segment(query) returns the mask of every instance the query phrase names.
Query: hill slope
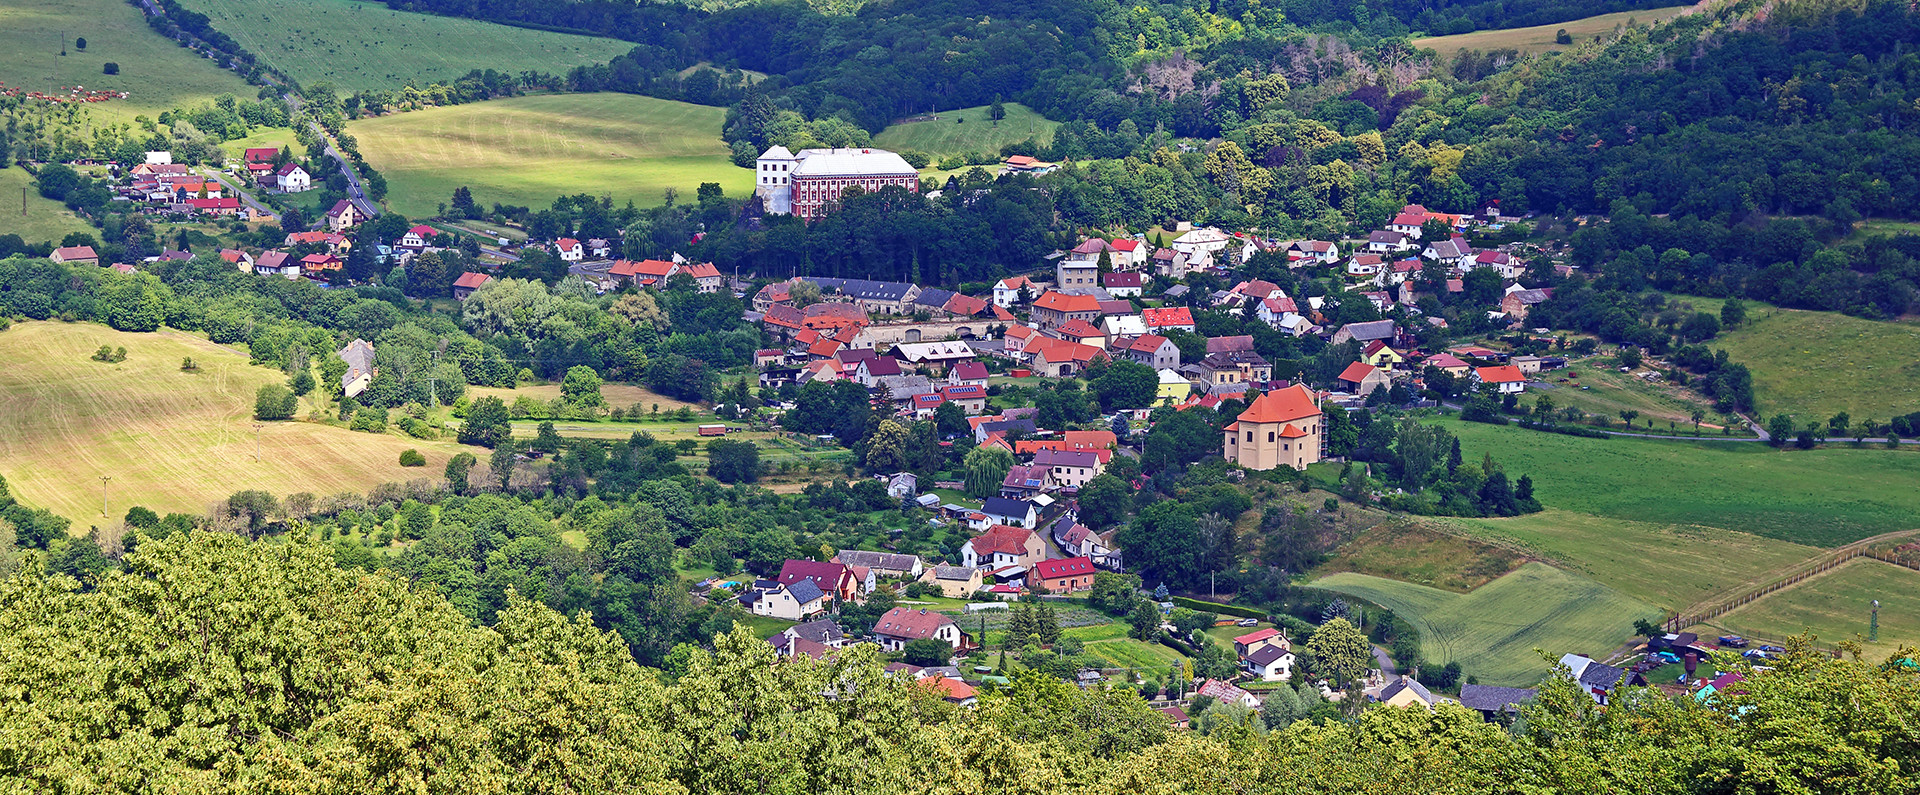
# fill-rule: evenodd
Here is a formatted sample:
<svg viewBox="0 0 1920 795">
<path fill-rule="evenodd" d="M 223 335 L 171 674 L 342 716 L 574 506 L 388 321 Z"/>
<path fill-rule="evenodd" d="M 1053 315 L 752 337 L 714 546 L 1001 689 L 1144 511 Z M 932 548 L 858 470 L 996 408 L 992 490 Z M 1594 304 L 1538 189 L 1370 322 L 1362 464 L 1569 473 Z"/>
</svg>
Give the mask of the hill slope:
<svg viewBox="0 0 1920 795">
<path fill-rule="evenodd" d="M 92 90 L 128 91 L 131 97 L 87 106 L 96 119 L 130 122 L 138 114 L 154 115 L 169 108 L 200 105 L 225 92 L 250 99 L 256 91 L 236 75 L 149 29 L 141 12 L 121 0 L 9 0 L 0 6 L 0 84 L 40 91 L 80 85 Z M 107 62 L 119 64 L 119 75 L 102 74 Z M 74 46 L 74 38 L 86 38 L 85 51 Z M 65 56 L 60 56 L 62 37 L 67 39 Z"/>
<path fill-rule="evenodd" d="M 298 422 L 266 423 L 259 434 L 260 462 L 254 461 L 253 398 L 259 386 L 281 380 L 279 372 L 249 365 L 246 357 L 202 339 L 171 331 L 148 334 L 125 333 L 90 324 L 20 323 L 0 336 L 0 405 L 0 469 L 20 501 L 72 518 L 77 533 L 100 521 L 102 476 L 107 476 L 107 511 L 114 521 L 135 504 L 161 511 L 199 512 L 236 491 L 259 488 L 280 496 L 303 491 L 319 495 L 367 489 L 382 482 L 438 476 L 447 459 L 464 447 L 448 442 L 424 442 Z M 116 365 L 88 359 L 99 345 L 126 346 L 128 359 Z M 419 448 L 428 458 L 427 468 L 401 468 L 397 462 L 400 451 Z M 197 374 L 180 371 L 182 358 L 191 356 L 201 368 Z"/>
</svg>

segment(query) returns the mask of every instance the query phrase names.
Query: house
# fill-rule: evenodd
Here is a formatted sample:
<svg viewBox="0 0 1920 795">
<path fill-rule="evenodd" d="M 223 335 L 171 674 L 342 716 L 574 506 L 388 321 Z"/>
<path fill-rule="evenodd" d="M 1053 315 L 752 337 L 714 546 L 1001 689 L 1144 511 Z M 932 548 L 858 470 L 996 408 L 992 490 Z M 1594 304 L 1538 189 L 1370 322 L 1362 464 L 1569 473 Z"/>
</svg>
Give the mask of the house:
<svg viewBox="0 0 1920 795">
<path fill-rule="evenodd" d="M 1215 228 L 1198 228 L 1186 232 L 1172 242 L 1172 249 L 1177 253 L 1194 254 L 1198 253 L 1217 254 L 1225 250 L 1230 242 L 1229 236 Z"/>
<path fill-rule="evenodd" d="M 1348 276 L 1363 279 L 1371 279 L 1377 277 L 1381 272 L 1383 265 L 1383 260 L 1381 256 L 1374 254 L 1357 254 L 1349 258 L 1345 271 Z"/>
<path fill-rule="evenodd" d="M 877 314 L 904 315 L 913 313 L 913 303 L 922 291 L 920 287 L 909 283 L 809 276 L 802 278 L 819 286 L 823 293 L 833 292 L 845 297 L 862 310 Z"/>
<path fill-rule="evenodd" d="M 1374 700 L 1387 706 L 1401 708 L 1413 706 L 1420 706 L 1430 710 L 1440 700 L 1422 685 L 1410 676 L 1402 675 L 1395 681 L 1388 684 L 1372 696 Z"/>
<path fill-rule="evenodd" d="M 1525 391 L 1526 376 L 1514 365 L 1491 366 L 1474 368 L 1472 379 L 1476 384 L 1494 384 L 1498 394 L 1516 394 Z"/>
<path fill-rule="evenodd" d="M 857 364 L 853 377 L 864 386 L 871 388 L 875 387 L 881 377 L 902 375 L 898 360 L 884 357 L 875 357 L 862 360 Z"/>
<path fill-rule="evenodd" d="M 270 163 L 277 159 L 280 150 L 269 147 L 247 148 L 243 150 L 243 162 L 247 164 Z"/>
<path fill-rule="evenodd" d="M 416 250 L 424 249 L 430 246 L 438 231 L 432 227 L 422 224 L 413 227 L 403 234 L 397 243 L 398 247 Z"/>
<path fill-rule="evenodd" d="M 910 472 L 902 472 L 891 475 L 886 478 L 887 493 L 889 497 L 903 500 L 917 496 L 918 492 L 917 476 Z"/>
<path fill-rule="evenodd" d="M 1036 526 L 1037 518 L 1035 506 L 1026 501 L 1001 498 L 986 498 L 980 511 L 993 522 L 1020 528 L 1032 528 Z"/>
<path fill-rule="evenodd" d="M 1272 365 L 1256 352 L 1247 350 L 1210 353 L 1196 366 L 1203 383 L 1211 387 L 1228 384 L 1264 383 L 1272 379 Z"/>
<path fill-rule="evenodd" d="M 888 651 L 901 651 L 909 642 L 932 637 L 947 643 L 958 651 L 969 645 L 967 637 L 952 619 L 942 614 L 922 609 L 917 610 L 907 607 L 896 607 L 879 618 L 876 622 L 873 630 L 881 646 Z"/>
<path fill-rule="evenodd" d="M 1500 306 L 1503 313 L 1513 320 L 1518 321 L 1525 320 L 1533 307 L 1549 299 L 1551 295 L 1550 290 L 1540 289 L 1523 289 L 1509 292 L 1502 298 Z"/>
<path fill-rule="evenodd" d="M 1365 344 L 1361 356 L 1361 360 L 1371 365 L 1385 369 L 1394 369 L 1398 366 L 1405 363 L 1406 359 L 1402 354 L 1395 350 L 1384 340 L 1374 340 Z"/>
<path fill-rule="evenodd" d="M 664 285 L 668 278 L 679 271 L 678 264 L 668 261 L 647 259 L 640 261 L 616 260 L 608 271 L 610 276 L 624 279 L 635 286 L 656 288 Z"/>
<path fill-rule="evenodd" d="M 1157 371 L 1158 382 L 1155 405 L 1175 405 L 1186 401 L 1192 392 L 1192 382 L 1172 369 L 1161 369 Z"/>
<path fill-rule="evenodd" d="M 347 365 L 347 371 L 341 376 L 342 392 L 346 397 L 356 397 L 364 391 L 378 372 L 375 362 L 375 351 L 372 344 L 357 338 L 336 353 Z"/>
<path fill-rule="evenodd" d="M 1622 686 L 1647 684 L 1644 677 L 1625 669 L 1598 662 L 1583 655 L 1569 653 L 1560 658 L 1559 665 L 1567 670 L 1567 674 L 1582 691 L 1586 693 L 1602 706 L 1608 705 L 1613 692 Z"/>
<path fill-rule="evenodd" d="M 689 263 L 682 268 L 682 272 L 686 273 L 694 279 L 699 293 L 715 293 L 720 291 L 725 280 L 714 265 L 710 263 Z"/>
<path fill-rule="evenodd" d="M 974 424 L 975 438 L 976 444 L 984 444 L 988 437 L 996 434 L 1003 435 L 1015 431 L 1029 435 L 1037 431 L 1037 426 L 1030 418 L 1008 419 L 997 415 L 993 417 L 983 417 L 981 422 Z"/>
<path fill-rule="evenodd" d="M 827 595 L 842 601 L 851 601 L 857 593 L 857 582 L 849 567 L 840 563 L 787 559 L 783 564 L 776 581 L 782 584 L 792 584 L 803 580 L 812 581 Z"/>
<path fill-rule="evenodd" d="M 1364 397 L 1376 389 L 1390 388 L 1390 378 L 1384 370 L 1363 362 L 1353 362 L 1338 377 L 1339 383 L 1353 394 Z"/>
<path fill-rule="evenodd" d="M 1070 341 L 1041 337 L 1029 343 L 1025 349 L 1035 372 L 1046 377 L 1057 378 L 1072 376 L 1084 371 L 1096 360 L 1107 356 L 1101 348 Z"/>
<path fill-rule="evenodd" d="M 970 598 L 983 587 L 983 574 L 980 569 L 964 566 L 953 566 L 935 565 L 927 569 L 919 579 L 933 584 L 940 589 L 942 596 L 949 598 Z"/>
<path fill-rule="evenodd" d="M 1374 254 L 1381 255 L 1395 253 L 1413 248 L 1412 240 L 1416 240 L 1418 236 L 1413 236 L 1397 231 L 1380 230 L 1371 232 L 1368 239 L 1367 250 Z"/>
<path fill-rule="evenodd" d="M 1282 296 L 1262 299 L 1255 310 L 1256 318 L 1271 327 L 1278 329 L 1292 325 L 1289 321 L 1300 317 L 1297 304 L 1292 298 Z"/>
<path fill-rule="evenodd" d="M 829 618 L 820 618 L 792 626 L 769 638 L 769 642 L 782 651 L 782 656 L 792 656 L 796 653 L 804 653 L 793 648 L 792 641 L 800 641 L 827 649 L 835 649 L 844 647 L 846 640 L 844 631 L 836 622 Z"/>
<path fill-rule="evenodd" d="M 305 256 L 300 261 L 303 274 L 312 277 L 317 277 L 327 271 L 334 270 L 340 270 L 343 266 L 342 260 L 334 255 L 317 253 Z"/>
<path fill-rule="evenodd" d="M 1024 292 L 1033 288 L 1032 282 L 1026 276 L 1015 276 L 999 280 L 993 287 L 993 305 L 1004 308 L 1012 308 L 1024 300 Z"/>
<path fill-rule="evenodd" d="M 1003 162 L 1002 174 L 1027 174 L 1040 175 L 1048 173 L 1057 168 L 1056 164 L 1040 161 L 1030 156 L 1020 155 L 1015 155 L 1007 157 Z"/>
<path fill-rule="evenodd" d="M 1278 628 L 1268 627 L 1233 638 L 1232 642 L 1236 656 L 1244 657 L 1261 648 L 1269 646 L 1278 646 L 1290 649 L 1290 645 L 1284 635 Z"/>
<path fill-rule="evenodd" d="M 1174 729 L 1187 729 L 1190 725 L 1190 720 L 1188 715 L 1180 708 L 1176 706 L 1162 707 L 1158 711 L 1169 719 Z"/>
<path fill-rule="evenodd" d="M 562 261 L 573 263 L 584 261 L 585 257 L 585 248 L 579 240 L 571 238 L 560 238 L 555 243 L 556 252 Z"/>
<path fill-rule="evenodd" d="M 942 675 L 925 677 L 917 680 L 921 685 L 939 694 L 946 702 L 965 707 L 977 705 L 977 689 L 961 680 Z"/>
<path fill-rule="evenodd" d="M 1453 376 L 1458 377 L 1467 375 L 1472 368 L 1463 360 L 1449 353 L 1440 353 L 1426 359 L 1423 365 L 1427 367 L 1435 367 Z"/>
<path fill-rule="evenodd" d="M 1329 344 L 1338 345 L 1350 340 L 1357 340 L 1363 344 L 1377 340 L 1392 340 L 1396 334 L 1395 323 L 1391 320 L 1374 321 L 1346 324 L 1336 331 L 1329 340 Z"/>
<path fill-rule="evenodd" d="M 453 284 L 453 294 L 456 299 L 463 301 L 476 290 L 492 279 L 490 275 L 484 273 L 470 272 L 464 272 Z"/>
<path fill-rule="evenodd" d="M 1072 318 L 1055 330 L 1062 339 L 1072 342 L 1105 350 L 1106 346 L 1106 335 L 1100 328 L 1082 320 Z"/>
<path fill-rule="evenodd" d="M 311 189 L 312 181 L 310 174 L 299 165 L 295 163 L 290 162 L 281 166 L 274 172 L 275 184 L 284 192 L 292 193 L 301 192 Z"/>
<path fill-rule="evenodd" d="M 1297 265 L 1309 262 L 1322 265 L 1330 264 L 1339 259 L 1339 251 L 1337 245 L 1331 242 L 1310 240 L 1308 241 L 1298 241 L 1290 245 L 1287 250 L 1290 264 Z"/>
<path fill-rule="evenodd" d="M 1091 238 L 1075 247 L 1068 255 L 1055 262 L 1055 289 L 1074 292 L 1090 289 L 1098 285 L 1098 260 L 1101 254 L 1107 254 L 1111 264 L 1110 246 L 1103 239 Z"/>
<path fill-rule="evenodd" d="M 960 550 L 962 565 L 989 571 L 1008 566 L 1028 567 L 1046 557 L 1045 543 L 1033 530 L 996 523 L 985 533 L 963 543 Z"/>
<path fill-rule="evenodd" d="M 1488 722 L 1507 723 L 1517 716 L 1521 705 L 1533 699 L 1537 694 L 1537 689 L 1488 686 L 1475 684 L 1463 684 L 1460 693 L 1460 702 L 1463 707 L 1479 711 Z"/>
<path fill-rule="evenodd" d="M 53 262 L 60 264 L 85 265 L 98 265 L 98 255 L 91 246 L 83 245 L 79 246 L 62 246 L 55 249 L 48 258 Z"/>
<path fill-rule="evenodd" d="M 1108 314 L 1102 317 L 1100 326 L 1110 339 L 1122 337 L 1135 337 L 1150 334 L 1141 315 L 1134 313 Z"/>
<path fill-rule="evenodd" d="M 1508 253 L 1495 250 L 1485 250 L 1477 253 L 1469 265 L 1469 269 L 1476 268 L 1492 268 L 1504 279 L 1515 279 L 1523 272 L 1524 268 L 1522 264 Z"/>
<path fill-rule="evenodd" d="M 1288 648 L 1278 644 L 1271 644 L 1261 646 L 1249 654 L 1243 656 L 1241 660 L 1242 667 L 1246 672 L 1262 681 L 1288 681 L 1291 677 L 1291 670 L 1296 660 L 1295 655 Z"/>
<path fill-rule="evenodd" d="M 1169 330 L 1179 330 L 1191 333 L 1195 332 L 1195 323 L 1190 310 L 1186 307 L 1145 309 L 1142 314 L 1145 324 L 1150 332 L 1162 334 Z"/>
<path fill-rule="evenodd" d="M 326 213 L 326 220 L 328 228 L 333 232 L 341 233 L 365 220 L 361 216 L 358 209 L 348 200 L 343 199 L 336 202 Z"/>
<path fill-rule="evenodd" d="M 1409 205 L 1401 210 L 1387 225 L 1387 230 L 1402 234 L 1414 240 L 1420 239 L 1423 233 L 1422 226 L 1429 216 L 1424 208 L 1417 205 Z"/>
<path fill-rule="evenodd" d="M 254 258 L 248 253 L 235 249 L 222 249 L 218 254 L 222 260 L 234 265 L 242 271 L 251 271 L 254 264 Z"/>
<path fill-rule="evenodd" d="M 1259 700 L 1250 693 L 1227 682 L 1213 679 L 1206 679 L 1197 687 L 1193 694 L 1211 697 L 1218 703 L 1237 704 L 1253 710 L 1259 706 Z"/>
<path fill-rule="evenodd" d="M 1038 452 L 1033 460 L 1034 465 L 1047 468 L 1049 478 L 1053 483 L 1065 488 L 1076 489 L 1081 488 L 1105 470 L 1099 454 L 1092 451 L 1044 449 Z"/>
<path fill-rule="evenodd" d="M 1112 253 L 1112 260 L 1115 268 L 1122 270 L 1138 270 L 1146 264 L 1149 249 L 1145 243 L 1139 240 L 1130 238 L 1118 238 L 1110 242 Z"/>
<path fill-rule="evenodd" d="M 737 601 L 755 615 L 798 621 L 808 616 L 823 612 L 827 609 L 827 595 L 812 581 L 803 579 L 789 584 L 759 579 Z"/>
<path fill-rule="evenodd" d="M 1029 588 L 1042 588 L 1049 592 L 1067 594 L 1092 590 L 1097 569 L 1088 557 L 1072 557 L 1074 558 L 1042 560 L 1032 566 L 1027 581 Z"/>
<path fill-rule="evenodd" d="M 1284 465 L 1300 470 L 1320 460 L 1322 455 L 1321 411 L 1314 393 L 1304 385 L 1297 384 L 1262 394 L 1223 431 L 1223 456 L 1228 461 L 1250 469 L 1269 470 Z"/>
<path fill-rule="evenodd" d="M 1146 334 L 1127 341 L 1123 346 L 1115 347 L 1130 360 L 1159 370 L 1163 369 L 1176 370 L 1180 367 L 1180 353 L 1178 347 L 1165 337 L 1154 334 Z"/>
<path fill-rule="evenodd" d="M 254 263 L 253 272 L 257 275 L 277 275 L 292 279 L 300 277 L 300 263 L 287 252 L 272 250 L 262 253 Z"/>
<path fill-rule="evenodd" d="M 1117 298 L 1138 297 L 1143 293 L 1143 282 L 1142 275 L 1137 272 L 1111 272 L 1100 275 L 1101 285 L 1109 295 Z"/>
<path fill-rule="evenodd" d="M 1032 316 L 1035 322 L 1043 328 L 1057 328 L 1069 321 L 1076 319 L 1089 323 L 1097 321 L 1100 316 L 1099 300 L 1092 295 L 1080 294 L 1068 294 L 1050 290 L 1033 303 Z"/>
<path fill-rule="evenodd" d="M 973 360 L 955 362 L 949 370 L 946 377 L 947 384 L 955 386 L 977 386 L 984 390 L 988 386 L 989 374 L 985 363 Z"/>
<path fill-rule="evenodd" d="M 865 567 L 881 577 L 910 580 L 919 579 L 925 571 L 925 565 L 918 556 L 905 554 L 850 550 L 840 550 L 833 560 L 848 566 Z"/>
<path fill-rule="evenodd" d="M 942 401 L 956 403 L 966 415 L 977 415 L 985 411 L 987 397 L 986 390 L 983 386 L 972 384 L 941 387 L 937 393 Z"/>
</svg>

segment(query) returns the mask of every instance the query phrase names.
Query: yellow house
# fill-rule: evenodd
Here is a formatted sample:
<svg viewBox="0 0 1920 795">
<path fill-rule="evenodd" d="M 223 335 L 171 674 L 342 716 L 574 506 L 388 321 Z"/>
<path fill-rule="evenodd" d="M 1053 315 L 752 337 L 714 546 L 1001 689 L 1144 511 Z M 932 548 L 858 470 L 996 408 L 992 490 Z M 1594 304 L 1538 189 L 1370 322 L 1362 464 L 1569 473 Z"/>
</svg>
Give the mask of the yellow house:
<svg viewBox="0 0 1920 795">
<path fill-rule="evenodd" d="M 1171 369 L 1160 369 L 1158 373 L 1159 382 L 1156 394 L 1157 402 L 1164 405 L 1176 405 L 1186 401 L 1192 391 L 1191 382 Z"/>
<path fill-rule="evenodd" d="M 1406 361 L 1405 356 L 1379 340 L 1374 340 L 1367 345 L 1360 359 L 1372 366 L 1384 369 L 1396 369 Z"/>
<path fill-rule="evenodd" d="M 1228 461 L 1250 469 L 1270 470 L 1283 465 L 1302 471 L 1306 465 L 1321 461 L 1322 414 L 1313 391 L 1303 385 L 1298 384 L 1259 395 L 1237 419 L 1223 429 L 1223 457 Z"/>
<path fill-rule="evenodd" d="M 1383 688 L 1376 697 L 1379 702 L 1389 706 L 1401 708 L 1418 705 L 1431 711 L 1437 700 L 1423 685 L 1408 677 L 1402 676 L 1399 680 Z"/>
</svg>

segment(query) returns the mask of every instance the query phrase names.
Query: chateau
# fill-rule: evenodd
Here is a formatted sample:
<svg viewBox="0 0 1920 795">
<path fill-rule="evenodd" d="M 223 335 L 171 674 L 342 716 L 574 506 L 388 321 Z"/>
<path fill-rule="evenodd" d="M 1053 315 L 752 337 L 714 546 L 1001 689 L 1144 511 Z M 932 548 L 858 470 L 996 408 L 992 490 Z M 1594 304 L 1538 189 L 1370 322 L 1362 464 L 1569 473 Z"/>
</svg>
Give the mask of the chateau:
<svg viewBox="0 0 1920 795">
<path fill-rule="evenodd" d="M 838 201 L 847 187 L 859 187 L 868 192 L 895 185 L 918 192 L 919 183 L 918 172 L 896 153 L 871 148 L 805 149 L 796 154 L 777 144 L 761 155 L 757 162 L 756 196 L 762 197 L 767 213 L 798 215 L 807 222 L 821 217 L 830 203 Z"/>
<path fill-rule="evenodd" d="M 1298 384 L 1259 395 L 1235 421 L 1223 429 L 1223 458 L 1250 469 L 1271 470 L 1283 464 L 1299 470 L 1322 459 L 1323 430 L 1322 415 L 1313 392 L 1304 385 Z"/>
</svg>

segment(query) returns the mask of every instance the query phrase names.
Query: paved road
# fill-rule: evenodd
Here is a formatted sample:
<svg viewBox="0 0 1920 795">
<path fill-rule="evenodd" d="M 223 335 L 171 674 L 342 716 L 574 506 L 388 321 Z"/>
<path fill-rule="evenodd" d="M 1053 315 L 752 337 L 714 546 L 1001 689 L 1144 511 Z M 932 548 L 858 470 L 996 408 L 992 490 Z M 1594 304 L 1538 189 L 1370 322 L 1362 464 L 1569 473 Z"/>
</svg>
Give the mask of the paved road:
<svg viewBox="0 0 1920 795">
<path fill-rule="evenodd" d="M 1387 651 L 1381 647 L 1374 645 L 1371 650 L 1375 660 L 1384 677 L 1391 677 L 1397 673 L 1395 665 Z"/>
<path fill-rule="evenodd" d="M 230 179 L 229 176 L 217 170 L 213 170 L 203 176 L 210 176 L 256 212 L 264 215 L 277 217 L 278 213 L 258 200 L 250 193 L 246 191 L 236 182 Z"/>
<path fill-rule="evenodd" d="M 482 245 L 481 250 L 483 253 L 501 258 L 510 262 L 518 262 L 521 258 L 517 256 L 500 249 Z"/>
</svg>

